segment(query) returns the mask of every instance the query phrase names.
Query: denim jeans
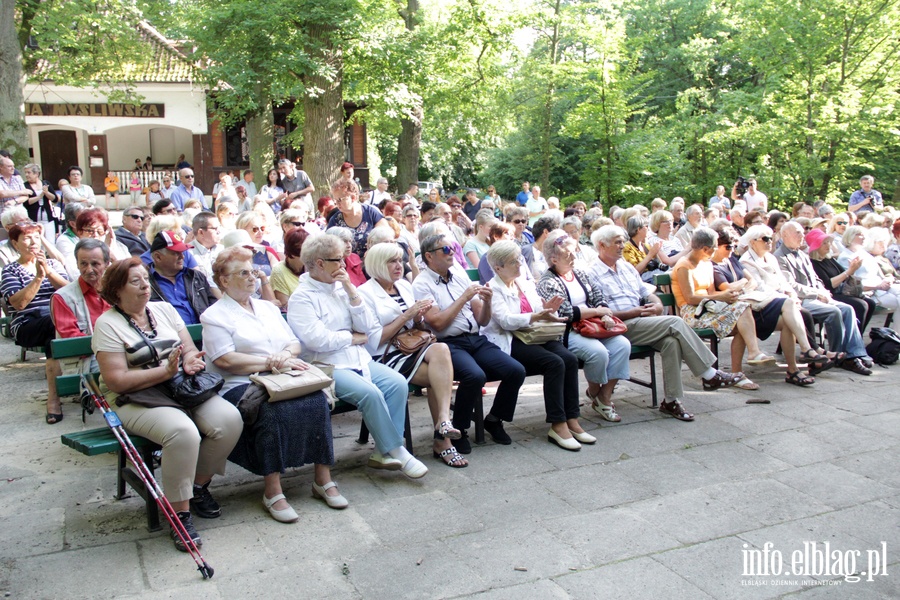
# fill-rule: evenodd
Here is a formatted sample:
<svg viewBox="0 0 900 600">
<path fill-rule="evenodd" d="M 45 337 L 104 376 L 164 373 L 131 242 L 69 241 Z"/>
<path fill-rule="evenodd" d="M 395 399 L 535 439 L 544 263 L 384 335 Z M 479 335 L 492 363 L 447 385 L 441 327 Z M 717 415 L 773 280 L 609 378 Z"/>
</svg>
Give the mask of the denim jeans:
<svg viewBox="0 0 900 600">
<path fill-rule="evenodd" d="M 369 366 L 371 380 L 350 369 L 334 369 L 335 393 L 339 399 L 357 407 L 374 439 L 378 451 L 383 454 L 402 446 L 403 442 L 408 394 L 408 387 L 406 379 L 396 371 L 379 363 L 371 362 Z"/>
</svg>

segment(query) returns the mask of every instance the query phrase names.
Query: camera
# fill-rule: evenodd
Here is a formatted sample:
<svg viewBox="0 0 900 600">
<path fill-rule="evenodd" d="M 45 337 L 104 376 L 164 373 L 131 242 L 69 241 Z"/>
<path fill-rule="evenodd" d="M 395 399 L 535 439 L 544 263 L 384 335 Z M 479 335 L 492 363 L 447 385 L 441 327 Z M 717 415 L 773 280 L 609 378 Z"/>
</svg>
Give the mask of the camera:
<svg viewBox="0 0 900 600">
<path fill-rule="evenodd" d="M 663 272 L 668 270 L 669 266 L 663 263 L 656 259 L 651 259 L 647 264 L 646 271 L 661 271 Z"/>
<path fill-rule="evenodd" d="M 749 179 L 739 176 L 736 181 L 734 186 L 736 190 L 737 190 L 742 194 L 746 193 L 749 189 L 751 185 Z"/>
</svg>

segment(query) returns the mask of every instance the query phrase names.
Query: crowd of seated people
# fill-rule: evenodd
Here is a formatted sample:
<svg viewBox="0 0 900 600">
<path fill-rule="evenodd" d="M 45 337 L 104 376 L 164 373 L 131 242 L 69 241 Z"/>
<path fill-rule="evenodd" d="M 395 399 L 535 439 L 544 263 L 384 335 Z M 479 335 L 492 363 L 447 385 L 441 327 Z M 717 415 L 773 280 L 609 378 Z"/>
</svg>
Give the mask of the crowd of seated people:
<svg viewBox="0 0 900 600">
<path fill-rule="evenodd" d="M 494 191 L 480 201 L 475 191 L 443 201 L 438 192 L 423 202 L 412 191 L 396 197 L 359 190 L 348 162 L 327 196 L 314 205 L 305 173 L 286 165 L 271 170 L 258 195 L 223 173 L 212 210 L 196 197 L 179 205 L 163 197 L 150 209 L 126 208 L 121 229 L 112 230 L 107 211 L 72 201 L 63 208 L 64 230 L 53 244 L 20 207 L 9 207 L 1 217 L 10 240 L 0 247 L 4 266 L 0 288 L 17 345 L 46 349 L 47 424 L 59 423 L 64 416 L 54 383 L 60 367 L 50 354 L 51 339 L 90 336 L 102 387 L 128 429 L 163 446 L 163 487 L 193 539 L 200 541 L 191 514 L 210 519 L 222 513 L 208 486 L 229 460 L 264 478 L 263 508 L 279 523 L 299 520 L 280 483 L 285 469 L 313 464 L 312 495 L 338 510 L 349 504 L 330 474 L 335 461 L 328 399 L 322 392 L 279 403 L 257 402 L 260 391 L 249 375 L 279 369 L 305 370 L 314 362 L 333 366 L 335 397 L 357 407 L 376 445 L 366 465 L 419 479 L 429 471 L 403 444 L 409 384 L 424 387 L 432 420 L 434 458 L 452 469 L 470 466 L 469 431 L 487 381 L 500 382 L 482 423 L 496 444 L 512 444 L 504 425 L 514 420 L 519 392 L 527 375 L 541 376 L 549 443 L 573 452 L 598 440 L 581 426 L 579 372 L 583 368 L 590 408 L 605 421 L 622 421 L 613 398 L 617 381 L 629 378 L 631 346 L 650 346 L 661 355 L 664 395 L 659 411 L 680 421 L 691 421 L 681 367 L 685 365 L 707 391 L 730 387 L 759 390 L 742 367 L 774 369 L 776 360 L 760 344 L 778 330 L 788 385 L 810 386 L 818 375 L 835 367 L 870 376 L 873 363 L 861 338 L 877 307 L 891 312 L 900 306 L 900 216 L 890 208 L 860 213 L 800 203 L 787 214 L 717 192 L 709 206 L 657 199 L 644 206 L 599 208 L 576 202 L 562 212 L 555 201 L 537 215 L 519 202 L 504 203 Z M 193 374 L 205 369 L 223 376 L 226 384 L 214 398 L 190 411 L 176 404 L 160 385 L 177 373 Z M 719 369 L 699 330 L 731 340 L 731 371 Z M 401 334 L 431 331 L 435 339 L 409 352 L 396 343 Z M 668 275 L 675 306 L 669 315 L 654 284 L 660 274 Z M 561 334 L 529 344 L 525 332 L 557 323 Z M 587 321 L 609 332 L 622 320 L 628 331 L 596 338 L 581 329 Z M 193 343 L 185 325 L 202 323 L 202 353 Z M 815 325 L 822 324 L 827 342 L 822 343 Z"/>
</svg>

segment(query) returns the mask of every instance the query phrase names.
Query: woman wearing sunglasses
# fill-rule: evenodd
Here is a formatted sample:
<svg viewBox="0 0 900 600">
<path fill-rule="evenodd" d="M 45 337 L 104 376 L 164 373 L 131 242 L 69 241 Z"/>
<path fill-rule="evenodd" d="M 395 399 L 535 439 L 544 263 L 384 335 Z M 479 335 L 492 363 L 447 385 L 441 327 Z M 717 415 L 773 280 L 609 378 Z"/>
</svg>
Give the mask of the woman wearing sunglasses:
<svg viewBox="0 0 900 600">
<path fill-rule="evenodd" d="M 781 331 L 781 346 L 788 368 L 785 381 L 793 385 L 806 386 L 815 383 L 813 375 L 832 366 L 826 356 L 818 353 L 809 343 L 803 317 L 800 311 L 800 300 L 785 278 L 772 251 L 774 231 L 765 225 L 754 225 L 747 230 L 740 243 L 748 248 L 739 260 L 744 272 L 755 284 L 755 290 L 749 282 L 738 282 L 719 288 L 737 290 L 743 292 L 755 292 L 751 298 L 751 305 L 755 312 L 763 312 L 762 318 L 757 318 L 757 335 L 759 339 L 766 339 L 775 331 Z M 798 359 L 794 345 L 796 341 L 800 346 L 799 362 L 810 363 L 809 375 L 804 376 L 797 366 Z M 774 315 L 778 316 L 774 329 L 770 329 Z"/>
<path fill-rule="evenodd" d="M 254 249 L 253 260 L 252 260 L 254 267 L 265 273 L 266 277 L 271 276 L 273 268 L 277 265 L 280 260 L 276 252 L 264 238 L 267 231 L 267 227 L 263 216 L 253 211 L 248 211 L 240 214 L 235 221 L 235 228 L 244 230 L 248 233 L 253 244 L 266 248 L 264 249 Z"/>
</svg>

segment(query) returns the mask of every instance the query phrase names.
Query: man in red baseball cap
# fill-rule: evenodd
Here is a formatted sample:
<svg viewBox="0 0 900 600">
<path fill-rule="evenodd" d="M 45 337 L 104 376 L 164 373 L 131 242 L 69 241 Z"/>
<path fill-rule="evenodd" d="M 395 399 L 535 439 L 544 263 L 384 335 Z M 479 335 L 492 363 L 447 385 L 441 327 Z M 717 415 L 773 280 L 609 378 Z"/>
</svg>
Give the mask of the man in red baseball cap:
<svg viewBox="0 0 900 600">
<path fill-rule="evenodd" d="M 153 240 L 150 250 L 152 261 L 149 267 L 151 278 L 151 301 L 167 301 L 174 307 L 186 324 L 200 323 L 199 318 L 203 311 L 217 300 L 212 293 L 205 274 L 197 270 L 185 267 L 184 254 L 188 247 L 175 231 L 161 231 Z"/>
</svg>

